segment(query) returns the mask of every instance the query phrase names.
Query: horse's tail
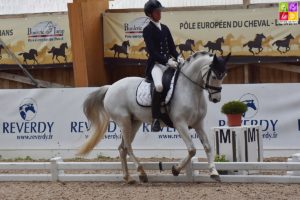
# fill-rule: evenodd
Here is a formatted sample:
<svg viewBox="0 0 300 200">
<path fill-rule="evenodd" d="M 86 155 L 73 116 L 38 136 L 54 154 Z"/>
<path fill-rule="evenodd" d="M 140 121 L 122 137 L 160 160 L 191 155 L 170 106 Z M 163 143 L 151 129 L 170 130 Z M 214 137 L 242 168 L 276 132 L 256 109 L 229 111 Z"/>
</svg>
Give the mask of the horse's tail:
<svg viewBox="0 0 300 200">
<path fill-rule="evenodd" d="M 115 50 L 116 44 L 111 48 L 109 49 L 111 50 Z"/>
<path fill-rule="evenodd" d="M 273 47 L 276 43 L 276 41 L 272 43 L 272 45 Z"/>
<path fill-rule="evenodd" d="M 25 53 L 20 53 L 17 55 L 23 55 Z"/>
<path fill-rule="evenodd" d="M 53 46 L 49 52 L 48 50 L 48 53 L 52 53 L 54 49 L 54 48 Z"/>
<path fill-rule="evenodd" d="M 103 137 L 107 129 L 107 128 L 109 121 L 109 115 L 106 111 L 104 107 L 103 102 L 104 98 L 109 87 L 108 85 L 102 87 L 94 92 L 92 92 L 84 102 L 83 107 L 84 114 L 91 123 L 91 127 L 95 127 L 95 132 L 90 136 L 88 140 L 80 149 L 78 153 L 80 155 L 84 155 L 90 152 Z"/>
<path fill-rule="evenodd" d="M 209 47 L 209 42 L 208 42 L 202 47 Z"/>
<path fill-rule="evenodd" d="M 247 46 L 249 42 L 244 44 L 243 43 L 243 47 Z"/>
</svg>

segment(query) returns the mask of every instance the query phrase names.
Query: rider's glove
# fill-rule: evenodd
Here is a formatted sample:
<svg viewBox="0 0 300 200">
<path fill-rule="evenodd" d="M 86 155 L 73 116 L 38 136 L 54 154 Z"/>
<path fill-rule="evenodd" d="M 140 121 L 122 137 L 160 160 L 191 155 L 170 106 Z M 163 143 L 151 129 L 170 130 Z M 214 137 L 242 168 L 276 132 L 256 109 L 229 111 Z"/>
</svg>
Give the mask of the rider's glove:
<svg viewBox="0 0 300 200">
<path fill-rule="evenodd" d="M 177 58 L 177 62 L 180 64 L 183 64 L 185 60 L 184 60 L 182 56 L 179 55 Z"/>
<path fill-rule="evenodd" d="M 178 63 L 174 60 L 172 59 L 174 58 L 170 58 L 168 61 L 167 65 L 170 67 L 175 68 L 177 67 Z"/>
</svg>

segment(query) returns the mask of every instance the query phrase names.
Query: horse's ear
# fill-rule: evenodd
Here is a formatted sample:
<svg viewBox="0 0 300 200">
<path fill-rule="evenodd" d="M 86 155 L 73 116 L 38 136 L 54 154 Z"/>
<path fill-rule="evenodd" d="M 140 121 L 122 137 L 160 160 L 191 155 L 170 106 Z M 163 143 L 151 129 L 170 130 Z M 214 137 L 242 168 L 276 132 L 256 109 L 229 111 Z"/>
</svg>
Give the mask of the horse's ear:
<svg viewBox="0 0 300 200">
<path fill-rule="evenodd" d="M 213 63 L 218 63 L 218 60 L 216 54 L 214 54 L 213 61 Z"/>
<path fill-rule="evenodd" d="M 231 51 L 226 57 L 225 60 L 225 62 L 226 64 L 231 56 Z"/>
</svg>

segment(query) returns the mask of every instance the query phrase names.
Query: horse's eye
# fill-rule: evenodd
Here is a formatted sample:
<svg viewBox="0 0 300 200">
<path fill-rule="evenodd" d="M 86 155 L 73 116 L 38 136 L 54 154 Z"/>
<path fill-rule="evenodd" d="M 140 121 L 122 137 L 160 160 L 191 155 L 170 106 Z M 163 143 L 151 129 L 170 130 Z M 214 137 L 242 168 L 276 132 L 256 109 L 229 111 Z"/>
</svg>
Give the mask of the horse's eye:
<svg viewBox="0 0 300 200">
<path fill-rule="evenodd" d="M 217 79 L 216 76 L 212 76 L 212 79 L 216 80 Z"/>
</svg>

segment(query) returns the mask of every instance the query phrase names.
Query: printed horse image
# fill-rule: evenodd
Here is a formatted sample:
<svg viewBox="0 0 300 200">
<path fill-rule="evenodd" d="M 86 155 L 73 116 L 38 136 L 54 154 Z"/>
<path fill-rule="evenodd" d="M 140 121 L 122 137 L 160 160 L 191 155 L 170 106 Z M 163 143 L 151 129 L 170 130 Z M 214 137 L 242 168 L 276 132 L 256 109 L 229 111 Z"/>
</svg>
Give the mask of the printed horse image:
<svg viewBox="0 0 300 200">
<path fill-rule="evenodd" d="M 248 46 L 249 48 L 249 53 L 250 51 L 253 55 L 258 54 L 262 51 L 263 51 L 262 42 L 263 39 L 266 38 L 263 34 L 256 34 L 256 36 L 254 40 L 252 41 L 250 41 L 243 45 L 243 47 Z M 252 50 L 253 48 L 257 48 L 258 50 L 257 54 L 256 52 L 255 54 Z"/>
<path fill-rule="evenodd" d="M 229 48 L 231 52 L 232 50 L 232 49 L 234 46 L 239 47 L 241 47 L 243 45 L 242 41 L 246 38 L 242 35 L 241 35 L 236 39 L 234 39 L 234 37 L 231 33 L 227 35 L 224 41 L 224 45 L 227 45 Z"/>
<path fill-rule="evenodd" d="M 272 36 L 267 36 L 263 42 L 262 41 L 262 46 L 267 49 L 268 47 L 268 49 L 272 49 L 272 46 L 270 45 L 270 41 L 274 39 Z"/>
<path fill-rule="evenodd" d="M 191 48 L 195 46 L 195 44 L 194 40 L 190 39 L 187 39 L 185 43 L 183 44 L 176 45 L 176 47 L 178 47 L 180 51 L 179 54 L 181 54 L 184 58 L 183 52 L 186 51 L 190 51 L 190 54 L 194 53 L 193 49 Z"/>
<path fill-rule="evenodd" d="M 216 103 L 220 101 L 222 88 L 221 85 L 226 74 L 226 64 L 231 54 L 224 58 L 213 55 L 207 52 L 197 52 L 190 57 L 181 65 L 176 87 L 171 101 L 166 107 L 169 116 L 174 125 L 187 147 L 188 155 L 177 165 L 172 167 L 172 172 L 174 176 L 178 176 L 180 172 L 189 162 L 196 152 L 196 149 L 189 133 L 189 127 L 195 129 L 204 147 L 208 160 L 210 177 L 216 180 L 220 180 L 219 175 L 215 167 L 213 151 L 209 142 L 207 134 L 204 129 L 203 125 L 205 116 L 207 111 L 207 106 L 204 94 L 204 90 L 208 90 L 208 94 L 209 101 Z M 91 93 L 85 101 L 83 106 L 84 112 L 91 125 L 95 131 L 88 139 L 79 151 L 79 155 L 84 155 L 91 151 L 95 146 L 103 137 L 107 129 L 110 118 L 121 128 L 122 140 L 119 149 L 123 172 L 123 178 L 128 183 L 133 183 L 136 181 L 129 174 L 127 163 L 127 154 L 131 160 L 133 160 L 139 174 L 139 178 L 141 182 L 147 182 L 148 180 L 146 172 L 141 164 L 133 153 L 132 144 L 137 131 L 143 122 L 152 123 L 151 107 L 144 107 L 137 104 L 136 97 L 136 91 L 139 85 L 144 79 L 139 77 L 128 77 L 120 80 L 111 85 L 106 85 Z"/>
<path fill-rule="evenodd" d="M 248 108 L 252 108 L 254 110 L 258 109 L 256 108 L 254 100 L 245 100 L 241 102 L 245 103 Z M 246 113 L 246 112 L 241 115 L 244 117 L 245 117 Z"/>
<path fill-rule="evenodd" d="M 27 65 L 28 65 L 27 60 L 32 60 L 35 62 L 32 64 L 39 64 L 37 60 L 36 59 L 37 55 L 38 56 L 37 50 L 33 49 L 30 49 L 28 53 L 26 52 L 20 53 L 17 55 L 22 55 L 24 60 L 22 61 Z"/>
<path fill-rule="evenodd" d="M 139 50 L 139 52 L 141 52 L 145 51 L 146 52 L 146 56 L 149 57 L 149 53 L 147 47 L 141 47 Z"/>
<path fill-rule="evenodd" d="M 126 55 L 128 59 L 127 47 L 131 47 L 130 46 L 129 40 L 125 41 L 122 43 L 122 46 L 120 46 L 116 44 L 111 48 L 109 49 L 114 51 L 114 59 L 116 56 L 117 53 L 118 55 L 118 59 L 119 57 L 119 56 L 121 53 Z"/>
<path fill-rule="evenodd" d="M 290 34 L 287 36 L 282 40 L 278 40 L 273 43 L 272 46 L 276 45 L 277 47 L 277 51 L 281 53 L 281 54 L 283 53 L 287 53 L 290 49 L 290 40 L 295 38 Z M 285 51 L 281 51 L 280 48 L 280 47 L 285 48 Z"/>
<path fill-rule="evenodd" d="M 223 37 L 221 37 L 217 39 L 216 42 L 214 42 L 208 41 L 206 45 L 203 46 L 206 47 L 209 49 L 208 52 L 212 51 L 213 54 L 214 51 L 218 51 L 222 54 L 220 55 L 223 55 L 222 44 L 223 42 L 224 44 L 224 40 Z"/>
<path fill-rule="evenodd" d="M 196 50 L 196 51 L 200 50 L 200 47 L 203 46 L 203 41 L 202 40 L 198 40 L 195 44 L 194 50 Z"/>
<path fill-rule="evenodd" d="M 131 46 L 130 49 L 131 53 L 136 54 L 136 52 L 141 52 L 139 51 L 141 47 L 142 48 L 144 46 L 144 42 L 140 42 L 139 44 L 135 46 Z"/>
<path fill-rule="evenodd" d="M 60 56 L 64 57 L 65 63 L 67 63 L 67 56 L 65 54 L 65 49 L 68 49 L 68 47 L 67 43 L 62 43 L 59 48 L 54 47 L 53 46 L 49 52 L 48 50 L 48 53 L 52 53 L 53 54 L 52 59 L 54 64 L 54 56 L 59 63 L 61 62 L 58 60 L 58 56 Z"/>
<path fill-rule="evenodd" d="M 4 49 L 3 45 L 0 44 L 0 61 L 2 58 L 2 49 Z"/>
</svg>

